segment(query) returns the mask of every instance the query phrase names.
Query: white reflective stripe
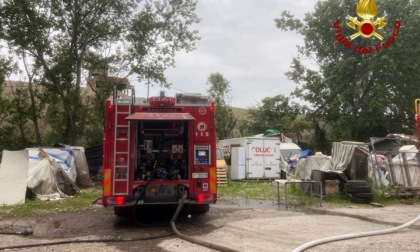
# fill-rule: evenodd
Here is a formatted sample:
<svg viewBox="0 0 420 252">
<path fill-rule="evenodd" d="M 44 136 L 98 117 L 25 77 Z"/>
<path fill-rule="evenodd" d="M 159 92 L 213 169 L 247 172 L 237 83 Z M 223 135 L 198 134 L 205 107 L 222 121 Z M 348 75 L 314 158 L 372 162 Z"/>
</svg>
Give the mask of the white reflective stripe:
<svg viewBox="0 0 420 252">
<path fill-rule="evenodd" d="M 208 173 L 192 173 L 192 178 L 208 178 Z"/>
</svg>

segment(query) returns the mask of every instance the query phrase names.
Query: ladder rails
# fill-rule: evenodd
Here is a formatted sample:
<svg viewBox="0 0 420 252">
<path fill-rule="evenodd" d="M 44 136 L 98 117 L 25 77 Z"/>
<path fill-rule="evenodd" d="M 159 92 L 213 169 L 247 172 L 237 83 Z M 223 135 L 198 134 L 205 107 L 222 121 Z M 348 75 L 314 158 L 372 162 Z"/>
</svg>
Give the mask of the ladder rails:
<svg viewBox="0 0 420 252">
<path fill-rule="evenodd" d="M 134 87 L 131 87 L 131 97 L 127 98 L 128 95 L 121 92 L 126 98 L 119 97 L 119 90 L 114 86 L 113 95 L 113 101 L 115 110 L 114 125 L 115 126 L 114 133 L 114 155 L 113 159 L 114 161 L 113 168 L 114 166 L 113 193 L 115 195 L 126 195 L 129 193 L 130 165 L 131 137 L 131 123 L 127 120 L 124 119 L 131 114 L 133 109 L 133 105 L 135 101 Z"/>
</svg>

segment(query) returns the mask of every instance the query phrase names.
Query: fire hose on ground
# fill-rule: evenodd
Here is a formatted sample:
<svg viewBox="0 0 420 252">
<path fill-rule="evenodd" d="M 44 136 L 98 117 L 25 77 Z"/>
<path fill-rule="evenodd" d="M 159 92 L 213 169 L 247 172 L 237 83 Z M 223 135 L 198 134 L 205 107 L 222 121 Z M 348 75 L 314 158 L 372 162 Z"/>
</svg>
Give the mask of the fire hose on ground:
<svg viewBox="0 0 420 252">
<path fill-rule="evenodd" d="M 175 225 L 175 221 L 179 213 L 182 208 L 186 198 L 186 194 L 181 198 L 180 202 L 170 223 L 175 234 L 182 239 L 192 243 L 196 244 L 216 250 L 224 252 L 238 252 L 238 251 L 213 243 L 200 240 L 184 235 L 178 231 Z"/>
<path fill-rule="evenodd" d="M 416 218 L 402 225 L 388 229 L 364 232 L 347 234 L 329 237 L 311 241 L 300 246 L 293 250 L 293 252 L 300 252 L 312 247 L 323 244 L 342 240 L 373 236 L 382 235 L 396 232 L 409 227 L 413 225 L 420 220 L 420 214 Z M 20 245 L 4 247 L 0 247 L 0 250 L 13 249 L 58 245 L 62 244 L 83 243 L 110 242 L 127 242 L 157 239 L 173 235 L 173 233 L 168 234 L 135 239 L 103 239 L 81 240 L 68 240 L 56 242 L 41 243 Z M 186 241 L 216 250 L 224 252 L 238 252 L 236 250 L 212 243 L 193 238 L 182 234 L 176 229 L 175 222 L 183 206 L 186 199 L 186 194 L 181 199 L 177 208 L 170 222 L 173 231 L 177 236 Z M 31 235 L 33 230 L 26 230 L 22 232 L 4 232 L 0 234 L 7 235 Z"/>
<path fill-rule="evenodd" d="M 300 252 L 312 247 L 322 244 L 333 242 L 341 240 L 351 239 L 364 237 L 380 235 L 392 233 L 401 230 L 410 226 L 414 224 L 420 220 L 420 215 L 414 219 L 402 225 L 392 228 L 381 230 L 364 232 L 341 235 L 324 238 L 312 241 L 304 244 L 293 250 L 293 252 Z"/>
<path fill-rule="evenodd" d="M 12 246 L 0 247 L 0 250 L 17 249 L 36 247 L 47 246 L 61 245 L 66 244 L 83 243 L 116 242 L 131 242 L 136 241 L 157 239 L 172 236 L 173 232 L 168 234 L 134 239 L 101 239 L 79 240 L 67 240 L 55 242 L 38 243 L 32 244 L 16 245 Z M 224 252 L 238 252 L 238 251 L 216 244 L 209 242 L 203 241 L 184 235 L 178 231 L 175 225 L 175 221 L 179 214 L 183 206 L 186 199 L 185 194 L 180 201 L 175 213 L 170 222 L 173 231 L 176 235 L 182 239 L 190 242 L 196 244 L 212 249 L 217 250 Z M 16 235 L 30 235 L 34 232 L 26 230 L 22 232 L 13 232 L 3 233 L 1 234 Z"/>
<path fill-rule="evenodd" d="M 47 246 L 62 245 L 67 244 L 88 243 L 98 243 L 119 242 L 127 242 L 142 241 L 149 240 L 158 239 L 166 237 L 171 236 L 174 234 L 172 233 L 168 233 L 170 234 L 159 235 L 157 236 L 145 237 L 130 239 L 101 239 L 79 240 L 67 240 L 55 242 L 38 243 L 30 244 L 16 245 L 12 246 L 0 247 L 0 250 L 18 249 L 27 248 L 38 247 Z"/>
</svg>

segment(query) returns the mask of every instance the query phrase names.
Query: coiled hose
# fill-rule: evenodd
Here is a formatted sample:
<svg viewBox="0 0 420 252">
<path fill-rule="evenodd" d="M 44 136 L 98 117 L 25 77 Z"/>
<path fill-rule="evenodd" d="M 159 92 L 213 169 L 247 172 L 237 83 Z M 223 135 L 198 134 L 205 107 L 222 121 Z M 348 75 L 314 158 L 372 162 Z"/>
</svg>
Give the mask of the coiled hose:
<svg viewBox="0 0 420 252">
<path fill-rule="evenodd" d="M 181 199 L 173 217 L 172 218 L 170 223 L 175 234 L 182 239 L 190 242 L 196 244 L 216 250 L 224 252 L 238 252 L 238 251 L 216 244 L 196 239 L 195 238 L 184 235 L 178 231 L 175 225 L 175 221 L 179 213 L 182 208 L 186 198 L 185 194 Z"/>
<path fill-rule="evenodd" d="M 420 215 L 414 219 L 402 225 L 392 228 L 381 230 L 364 232 L 347 234 L 324 238 L 312 241 L 304 244 L 300 246 L 293 250 L 293 252 L 300 252 L 312 247 L 322 244 L 341 240 L 357 238 L 363 237 L 380 235 L 387 234 L 401 230 L 410 226 L 414 224 L 418 221 L 420 220 Z"/>
</svg>

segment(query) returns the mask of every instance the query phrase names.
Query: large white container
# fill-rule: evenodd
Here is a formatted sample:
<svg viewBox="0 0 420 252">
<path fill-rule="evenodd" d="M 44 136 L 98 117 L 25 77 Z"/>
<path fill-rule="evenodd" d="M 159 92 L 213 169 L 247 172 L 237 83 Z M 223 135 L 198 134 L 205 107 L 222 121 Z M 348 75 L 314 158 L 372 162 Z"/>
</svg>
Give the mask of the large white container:
<svg viewBox="0 0 420 252">
<path fill-rule="evenodd" d="M 236 154 L 235 147 L 241 147 L 245 149 L 245 179 L 274 179 L 280 177 L 280 167 L 282 160 L 280 152 L 280 141 L 278 138 L 270 137 L 247 137 L 245 138 L 239 138 L 220 140 L 219 143 L 223 151 L 225 156 L 231 156 L 231 175 L 231 179 L 242 179 L 237 169 L 241 169 L 238 165 L 240 164 L 240 160 L 234 160 L 241 156 Z M 231 151 L 235 149 L 235 154 Z"/>
<path fill-rule="evenodd" d="M 233 147 L 231 151 L 231 161 L 230 178 L 233 180 L 241 180 L 246 178 L 246 149 L 243 147 Z"/>
</svg>

